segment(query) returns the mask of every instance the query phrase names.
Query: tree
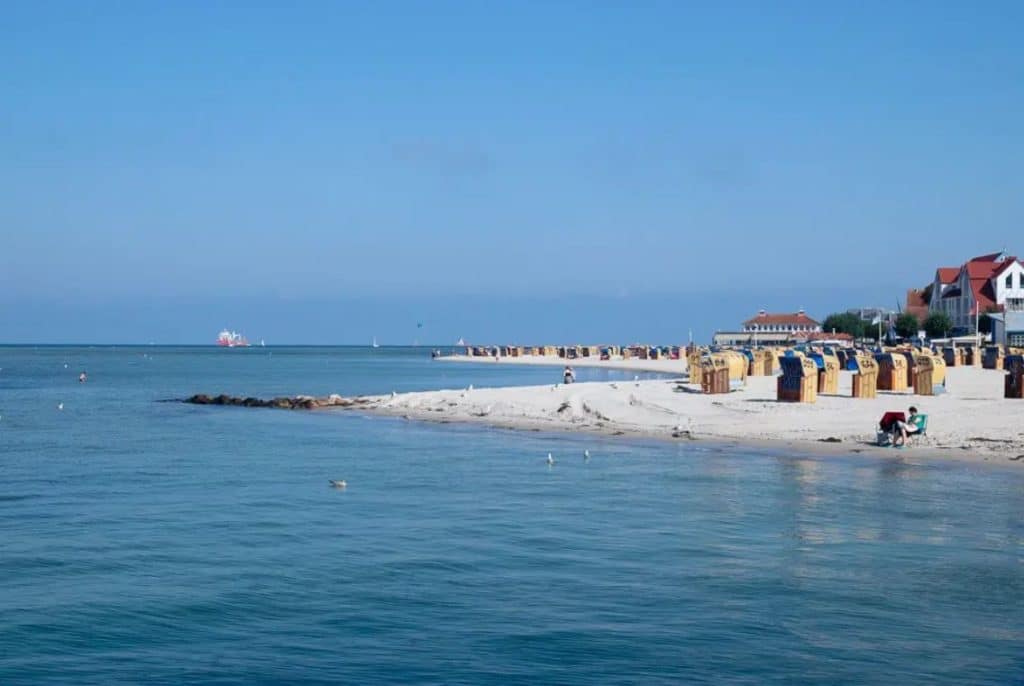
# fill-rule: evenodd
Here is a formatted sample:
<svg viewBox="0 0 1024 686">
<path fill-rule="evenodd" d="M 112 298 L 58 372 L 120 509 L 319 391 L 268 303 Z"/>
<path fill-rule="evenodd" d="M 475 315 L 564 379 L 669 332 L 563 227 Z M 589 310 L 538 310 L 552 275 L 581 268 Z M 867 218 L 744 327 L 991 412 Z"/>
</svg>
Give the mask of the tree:
<svg viewBox="0 0 1024 686">
<path fill-rule="evenodd" d="M 920 328 L 920 324 L 918 318 L 914 315 L 910 313 L 902 313 L 896 319 L 894 328 L 899 336 L 905 338 L 913 338 L 918 335 Z"/>
<path fill-rule="evenodd" d="M 822 325 L 822 330 L 826 333 L 836 332 L 849 334 L 855 338 L 860 338 L 864 336 L 865 322 L 858 316 L 851 313 L 833 313 L 826 318 Z"/>
<path fill-rule="evenodd" d="M 989 305 L 979 319 L 978 322 L 979 333 L 988 334 L 992 332 L 993 324 L 993 320 L 988 315 L 992 313 L 998 313 L 1000 310 L 998 306 L 993 305 Z"/>
<path fill-rule="evenodd" d="M 943 312 L 935 312 L 928 316 L 924 323 L 924 328 L 929 338 L 940 338 L 945 336 L 952 327 L 952 323 L 948 315 Z"/>
</svg>

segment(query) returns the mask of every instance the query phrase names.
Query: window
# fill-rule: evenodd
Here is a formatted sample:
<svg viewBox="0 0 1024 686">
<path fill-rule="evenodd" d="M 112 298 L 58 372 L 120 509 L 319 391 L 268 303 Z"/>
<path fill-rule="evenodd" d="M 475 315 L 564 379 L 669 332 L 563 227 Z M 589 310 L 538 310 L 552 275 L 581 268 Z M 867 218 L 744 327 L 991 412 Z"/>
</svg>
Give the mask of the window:
<svg viewBox="0 0 1024 686">
<path fill-rule="evenodd" d="M 1024 271 L 1022 271 L 1018 273 L 1018 288 L 1024 289 Z"/>
<path fill-rule="evenodd" d="M 1013 276 L 1012 272 L 1008 274 L 1007 275 L 1005 281 L 1005 285 L 1007 289 L 1011 289 L 1013 287 L 1012 284 L 1012 276 Z"/>
<path fill-rule="evenodd" d="M 1007 339 L 1008 345 L 1015 347 L 1024 346 L 1024 332 L 1015 332 L 1008 335 Z"/>
</svg>

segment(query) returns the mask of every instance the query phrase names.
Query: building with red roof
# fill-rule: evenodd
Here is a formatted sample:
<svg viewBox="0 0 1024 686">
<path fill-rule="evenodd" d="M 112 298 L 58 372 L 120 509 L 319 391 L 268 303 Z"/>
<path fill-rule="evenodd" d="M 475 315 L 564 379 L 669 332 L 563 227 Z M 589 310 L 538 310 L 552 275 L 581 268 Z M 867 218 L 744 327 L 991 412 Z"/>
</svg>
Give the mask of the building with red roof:
<svg viewBox="0 0 1024 686">
<path fill-rule="evenodd" d="M 805 311 L 802 309 L 795 313 L 772 314 L 762 310 L 755 316 L 743 322 L 743 331 L 754 332 L 821 332 L 821 327 L 820 323 L 806 315 Z"/>
<path fill-rule="evenodd" d="M 842 344 L 852 344 L 852 338 L 843 334 L 827 335 L 822 332 L 821 324 L 809 316 L 802 309 L 794 313 L 770 313 L 762 310 L 755 316 L 743 322 L 741 331 L 719 331 L 714 334 L 713 341 L 715 345 L 783 345 L 816 341 L 833 341 Z"/>
<path fill-rule="evenodd" d="M 978 316 L 987 312 L 1024 311 L 1024 264 L 1014 256 L 1009 256 L 1004 253 L 993 253 L 973 258 L 964 263 L 952 277 L 952 268 L 938 268 L 932 285 L 928 306 L 929 313 L 942 312 L 948 315 L 954 327 L 974 331 Z"/>
<path fill-rule="evenodd" d="M 924 288 L 922 289 L 908 289 L 906 296 L 906 302 L 904 311 L 915 316 L 919 322 L 923 322 L 927 317 L 929 313 L 929 303 L 928 303 L 930 288 Z"/>
</svg>

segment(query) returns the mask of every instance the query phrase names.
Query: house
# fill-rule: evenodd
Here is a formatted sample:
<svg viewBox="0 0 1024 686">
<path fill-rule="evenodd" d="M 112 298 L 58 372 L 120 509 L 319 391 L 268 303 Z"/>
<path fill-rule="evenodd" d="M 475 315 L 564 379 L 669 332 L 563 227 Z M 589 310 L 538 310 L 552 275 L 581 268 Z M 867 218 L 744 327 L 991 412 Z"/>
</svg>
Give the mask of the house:
<svg viewBox="0 0 1024 686">
<path fill-rule="evenodd" d="M 805 341 L 807 335 L 822 332 L 820 323 L 809 317 L 802 309 L 795 313 L 772 314 L 762 310 L 755 316 L 742 323 L 742 331 L 718 332 L 713 337 L 715 345 L 772 345 L 789 343 L 798 335 L 803 336 Z"/>
<path fill-rule="evenodd" d="M 929 313 L 944 312 L 950 319 L 955 329 L 975 331 L 977 317 L 983 313 L 1005 311 L 1024 312 L 1024 265 L 1015 257 L 1000 252 L 973 258 L 954 271 L 954 268 L 939 268 L 932 283 L 929 301 Z"/>
<path fill-rule="evenodd" d="M 919 289 L 909 289 L 906 294 L 906 300 L 904 308 L 904 312 L 912 315 L 916 317 L 919 323 L 923 323 L 929 314 L 929 303 L 930 287 Z"/>
<path fill-rule="evenodd" d="M 992 326 L 992 342 L 996 345 L 1019 347 L 1024 347 L 1024 312 L 1018 311 L 1006 311 L 1008 312 L 991 314 Z"/>
<path fill-rule="evenodd" d="M 743 330 L 749 332 L 767 332 L 776 333 L 785 332 L 789 333 L 802 332 L 821 332 L 821 327 L 820 323 L 808 317 L 802 308 L 797 313 L 789 314 L 771 314 L 762 310 L 754 317 L 743 322 Z"/>
</svg>

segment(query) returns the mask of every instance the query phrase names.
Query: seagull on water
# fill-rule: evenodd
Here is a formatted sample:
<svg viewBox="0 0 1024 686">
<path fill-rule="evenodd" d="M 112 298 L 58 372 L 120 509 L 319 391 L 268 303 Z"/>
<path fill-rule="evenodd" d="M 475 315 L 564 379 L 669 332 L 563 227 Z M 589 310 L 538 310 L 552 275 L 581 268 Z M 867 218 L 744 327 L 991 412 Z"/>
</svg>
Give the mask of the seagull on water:
<svg viewBox="0 0 1024 686">
<path fill-rule="evenodd" d="M 555 463 L 555 459 L 554 459 L 552 454 L 548 452 L 546 463 L 550 466 L 554 465 Z"/>
<path fill-rule="evenodd" d="M 334 488 L 341 489 L 345 489 L 347 486 L 347 482 L 344 480 L 329 480 L 330 485 Z"/>
<path fill-rule="evenodd" d="M 587 462 L 590 458 L 590 454 L 589 449 L 585 449 L 583 454 L 585 462 L 586 460 Z"/>
</svg>

